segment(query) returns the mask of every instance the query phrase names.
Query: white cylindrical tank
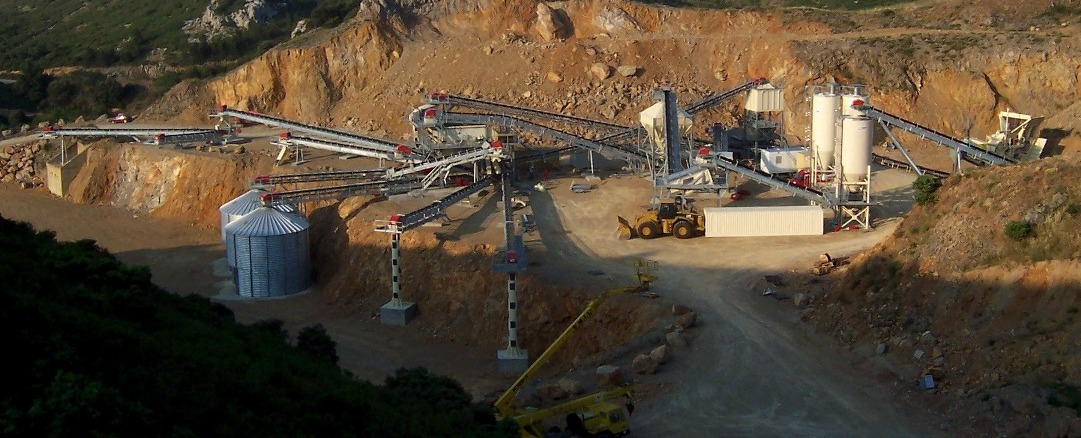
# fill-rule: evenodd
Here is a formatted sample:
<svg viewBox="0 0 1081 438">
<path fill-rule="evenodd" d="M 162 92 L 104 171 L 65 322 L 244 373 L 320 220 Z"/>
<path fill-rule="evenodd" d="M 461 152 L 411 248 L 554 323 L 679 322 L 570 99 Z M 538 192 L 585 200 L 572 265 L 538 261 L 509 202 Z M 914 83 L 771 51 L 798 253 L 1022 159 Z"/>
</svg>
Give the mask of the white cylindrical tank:
<svg viewBox="0 0 1081 438">
<path fill-rule="evenodd" d="M 841 163 L 845 182 L 859 182 L 865 180 L 867 176 L 867 169 L 871 162 L 874 121 L 866 117 L 843 117 L 842 122 Z"/>
<path fill-rule="evenodd" d="M 862 86 L 858 85 L 855 88 L 847 90 L 841 97 L 841 110 L 842 116 L 862 116 L 866 115 L 865 112 L 852 108 L 854 101 L 861 100 L 866 104 L 870 104 L 869 97 Z"/>
<path fill-rule="evenodd" d="M 311 286 L 311 268 L 309 246 L 309 223 L 303 217 L 266 207 L 260 207 L 228 225 L 226 229 L 227 240 L 226 245 L 235 254 L 236 268 L 234 278 L 238 295 L 244 297 L 281 297 L 303 292 Z"/>
<path fill-rule="evenodd" d="M 812 96 L 812 112 L 811 143 L 813 154 L 817 158 L 819 169 L 826 169 L 833 165 L 834 153 L 836 138 L 836 130 L 837 114 L 840 96 L 832 93 L 819 93 Z"/>
</svg>

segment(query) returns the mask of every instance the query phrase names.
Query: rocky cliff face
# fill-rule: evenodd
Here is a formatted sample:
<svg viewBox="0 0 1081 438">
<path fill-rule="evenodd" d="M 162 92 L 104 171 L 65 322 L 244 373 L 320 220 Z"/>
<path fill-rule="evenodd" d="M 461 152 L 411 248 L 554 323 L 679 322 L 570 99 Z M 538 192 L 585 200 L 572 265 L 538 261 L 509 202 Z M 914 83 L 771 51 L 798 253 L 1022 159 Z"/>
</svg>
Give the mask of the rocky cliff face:
<svg viewBox="0 0 1081 438">
<path fill-rule="evenodd" d="M 762 75 L 785 88 L 787 103 L 784 120 L 791 142 L 803 143 L 809 123 L 805 86 L 833 81 L 869 85 L 872 103 L 953 135 L 982 137 L 997 128 L 996 113 L 1008 109 L 1045 117 L 1059 149 L 1081 150 L 1081 102 L 1081 60 L 1076 23 L 1045 30 L 1007 31 L 993 24 L 955 29 L 903 27 L 907 18 L 923 18 L 924 10 L 816 16 L 795 12 L 681 10 L 614 1 L 547 3 L 526 0 L 464 1 L 456 2 L 369 2 L 352 24 L 331 36 L 314 34 L 269 53 L 206 85 L 201 99 L 317 123 L 404 138 L 408 128 L 401 118 L 420 102 L 422 92 L 442 90 L 633 124 L 639 111 L 651 104 L 650 93 L 660 84 L 672 84 L 686 103 Z M 614 68 L 624 66 L 635 74 L 598 78 L 589 69 L 599 63 Z M 735 103 L 705 116 L 712 121 L 733 122 L 739 111 Z M 201 116 L 205 109 L 197 106 L 188 111 L 188 118 Z"/>
</svg>

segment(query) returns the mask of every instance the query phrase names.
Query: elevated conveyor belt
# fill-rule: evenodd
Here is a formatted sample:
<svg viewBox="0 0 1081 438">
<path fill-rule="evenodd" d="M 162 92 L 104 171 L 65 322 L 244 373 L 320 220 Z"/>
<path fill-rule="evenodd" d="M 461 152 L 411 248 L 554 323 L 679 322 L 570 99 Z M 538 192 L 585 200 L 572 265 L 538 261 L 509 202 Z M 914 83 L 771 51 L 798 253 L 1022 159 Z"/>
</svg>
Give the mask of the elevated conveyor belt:
<svg viewBox="0 0 1081 438">
<path fill-rule="evenodd" d="M 493 179 L 490 175 L 485 177 L 449 195 L 434 202 L 430 205 L 406 214 L 392 216 L 386 227 L 378 230 L 379 231 L 399 233 L 409 231 L 441 216 L 446 208 L 485 188 L 491 184 Z"/>
<path fill-rule="evenodd" d="M 626 130 L 628 126 L 605 121 L 596 120 L 554 112 L 493 101 L 479 99 L 458 95 L 437 93 L 427 96 L 427 102 L 431 104 L 442 104 L 470 108 L 496 114 L 509 115 L 521 118 L 538 118 L 576 124 L 598 129 L 611 130 Z"/>
<path fill-rule="evenodd" d="M 768 82 L 765 78 L 760 78 L 752 80 L 740 85 L 733 89 L 720 93 L 711 95 L 699 101 L 689 105 L 683 109 L 689 114 L 692 115 L 720 104 L 737 96 L 741 93 Z"/>
<path fill-rule="evenodd" d="M 384 148 L 396 149 L 400 143 L 368 136 L 309 125 L 276 117 L 244 111 L 233 110 L 225 108 L 213 110 L 207 115 L 211 117 L 218 117 L 224 119 L 230 117 L 274 127 L 278 127 L 293 131 L 377 150 Z"/>
<path fill-rule="evenodd" d="M 945 135 L 926 127 L 891 114 L 868 105 L 861 105 L 853 108 L 865 112 L 867 116 L 887 125 L 900 129 L 963 153 L 963 158 L 977 165 L 1004 165 L 1013 163 L 1014 161 L 975 147 L 955 138 Z"/>
<path fill-rule="evenodd" d="M 61 128 L 57 129 L 46 129 L 42 135 L 57 137 L 63 136 L 114 137 L 154 137 L 159 134 L 174 135 L 216 133 L 216 130 L 204 128 L 169 128 L 163 129 L 141 128 L 118 128 L 114 129 L 92 128 Z"/>
<path fill-rule="evenodd" d="M 515 157 L 514 162 L 517 164 L 523 164 L 535 161 L 541 161 L 554 156 L 557 157 L 571 153 L 573 151 L 578 149 L 577 147 L 573 146 L 564 147 L 550 150 L 540 151 L 531 151 L 527 154 L 523 154 Z"/>
<path fill-rule="evenodd" d="M 420 161 L 404 155 L 400 152 L 411 152 L 409 148 L 404 148 L 399 152 L 398 146 L 376 145 L 366 145 L 342 143 L 333 141 L 314 138 L 289 136 L 274 142 L 280 145 L 284 145 L 291 146 L 296 145 L 314 148 L 339 153 L 393 161 L 408 162 L 418 162 Z"/>
<path fill-rule="evenodd" d="M 325 182 L 328 181 L 352 181 L 369 180 L 379 178 L 386 174 L 387 169 L 371 169 L 369 170 L 358 170 L 302 173 L 271 175 L 261 175 L 254 178 L 253 183 L 261 185 L 273 185 L 293 183 Z"/>
<path fill-rule="evenodd" d="M 797 196 L 825 205 L 831 204 L 830 200 L 820 191 L 816 189 L 802 187 L 791 183 L 786 179 L 747 166 L 741 165 L 736 162 L 722 156 L 714 156 L 713 163 L 717 166 L 742 175 L 752 180 L 790 193 Z"/>
<path fill-rule="evenodd" d="M 395 180 L 393 181 L 381 181 L 354 183 L 342 185 L 275 192 L 264 194 L 262 198 L 263 205 L 275 205 L 285 203 L 295 203 L 329 200 L 341 200 L 349 197 L 363 195 L 375 195 L 380 194 L 388 196 L 395 194 L 405 193 L 417 187 L 416 183 L 405 181 Z"/>
<path fill-rule="evenodd" d="M 205 142 L 209 141 L 215 143 L 222 143 L 223 139 L 223 135 L 221 131 L 211 130 L 187 133 L 170 133 L 172 134 L 160 133 L 155 135 L 152 142 L 159 145 L 168 144 L 174 144 L 198 142 Z"/>
<path fill-rule="evenodd" d="M 577 147 L 599 153 L 612 158 L 625 160 L 629 162 L 647 161 L 646 155 L 639 151 L 611 145 L 604 144 L 569 133 L 508 116 L 477 114 L 443 113 L 444 123 L 455 124 L 479 124 L 512 128 L 531 131 L 539 135 L 556 139 Z"/>
</svg>

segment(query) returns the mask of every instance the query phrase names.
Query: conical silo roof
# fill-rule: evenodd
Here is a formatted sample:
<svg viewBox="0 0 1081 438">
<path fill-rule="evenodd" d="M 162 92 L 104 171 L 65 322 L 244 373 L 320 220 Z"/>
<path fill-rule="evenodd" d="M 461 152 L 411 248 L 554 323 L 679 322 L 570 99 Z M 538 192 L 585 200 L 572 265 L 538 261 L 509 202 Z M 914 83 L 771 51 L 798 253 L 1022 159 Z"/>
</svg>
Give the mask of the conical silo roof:
<svg viewBox="0 0 1081 438">
<path fill-rule="evenodd" d="M 287 214 L 270 207 L 259 207 L 225 227 L 225 234 L 235 236 L 271 236 L 291 234 L 307 230 L 310 225 L 307 220 L 297 214 Z"/>
</svg>

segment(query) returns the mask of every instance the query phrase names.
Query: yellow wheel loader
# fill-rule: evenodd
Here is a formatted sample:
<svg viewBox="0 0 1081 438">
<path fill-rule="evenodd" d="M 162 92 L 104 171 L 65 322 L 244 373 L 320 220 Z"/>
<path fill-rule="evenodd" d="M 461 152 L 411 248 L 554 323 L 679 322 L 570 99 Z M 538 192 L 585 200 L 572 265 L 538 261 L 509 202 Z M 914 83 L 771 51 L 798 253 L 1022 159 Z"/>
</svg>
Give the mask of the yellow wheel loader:
<svg viewBox="0 0 1081 438">
<path fill-rule="evenodd" d="M 705 219 L 685 198 L 677 197 L 672 200 L 662 200 L 638 216 L 631 222 L 622 217 L 617 217 L 619 224 L 619 238 L 626 240 L 636 236 L 646 239 L 652 239 L 664 235 L 674 235 L 680 239 L 687 239 L 703 235 L 705 228 Z"/>
</svg>

